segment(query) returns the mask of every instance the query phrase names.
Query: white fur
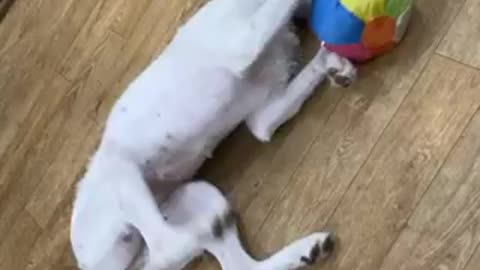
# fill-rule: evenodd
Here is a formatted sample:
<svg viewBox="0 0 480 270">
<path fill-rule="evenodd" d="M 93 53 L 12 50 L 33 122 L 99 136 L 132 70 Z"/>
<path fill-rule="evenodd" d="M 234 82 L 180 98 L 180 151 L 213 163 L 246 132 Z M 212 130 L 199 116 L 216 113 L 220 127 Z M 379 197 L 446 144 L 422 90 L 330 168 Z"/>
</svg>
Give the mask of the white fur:
<svg viewBox="0 0 480 270">
<path fill-rule="evenodd" d="M 253 260 L 242 248 L 234 226 L 223 224 L 225 232 L 220 238 L 212 233 L 212 225 L 229 210 L 229 204 L 213 186 L 203 182 L 183 184 L 173 193 L 166 190 L 166 185 L 192 179 L 196 171 L 211 154 L 217 144 L 240 123 L 246 122 L 252 132 L 259 140 L 268 141 L 278 127 L 294 115 L 320 82 L 334 69 L 333 82 L 338 78 L 353 80 L 356 71 L 349 62 L 322 48 L 294 79 L 290 81 L 298 40 L 287 25 L 301 0 L 211 0 L 181 28 L 169 46 L 128 88 L 112 109 L 101 143 L 80 183 L 72 217 L 71 236 L 74 253 L 82 270 L 121 270 L 128 269 L 145 243 L 149 255 L 144 270 L 180 269 L 205 250 L 214 254 L 226 270 L 246 269 L 273 270 L 295 269 L 306 264 L 300 257 L 310 256 L 313 247 L 323 244 L 329 235 L 325 233 L 317 233 L 296 242 L 264 261 Z M 152 186 L 158 184 L 166 195 L 152 191 Z"/>
</svg>

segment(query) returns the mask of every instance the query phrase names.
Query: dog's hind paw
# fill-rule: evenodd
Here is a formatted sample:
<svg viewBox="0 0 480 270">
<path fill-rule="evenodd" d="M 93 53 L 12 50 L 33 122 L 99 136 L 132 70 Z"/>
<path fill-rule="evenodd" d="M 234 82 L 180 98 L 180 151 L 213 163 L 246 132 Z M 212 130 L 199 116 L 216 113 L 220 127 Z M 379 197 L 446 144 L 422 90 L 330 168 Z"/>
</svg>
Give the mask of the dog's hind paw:
<svg viewBox="0 0 480 270">
<path fill-rule="evenodd" d="M 327 233 L 321 233 L 310 236 L 313 239 L 304 239 L 306 240 L 313 241 L 313 246 L 310 247 L 310 250 L 307 255 L 301 256 L 300 261 L 306 265 L 312 265 L 320 259 L 324 259 L 328 257 L 328 256 L 332 254 L 335 248 L 335 239 L 333 234 Z"/>
<path fill-rule="evenodd" d="M 287 255 L 290 262 L 289 265 L 292 267 L 288 269 L 293 269 L 302 268 L 306 266 L 310 266 L 316 263 L 320 260 L 325 259 L 331 255 L 335 248 L 335 238 L 334 234 L 325 232 L 321 232 L 319 233 L 315 233 L 302 239 L 298 240 L 289 246 Z"/>
</svg>

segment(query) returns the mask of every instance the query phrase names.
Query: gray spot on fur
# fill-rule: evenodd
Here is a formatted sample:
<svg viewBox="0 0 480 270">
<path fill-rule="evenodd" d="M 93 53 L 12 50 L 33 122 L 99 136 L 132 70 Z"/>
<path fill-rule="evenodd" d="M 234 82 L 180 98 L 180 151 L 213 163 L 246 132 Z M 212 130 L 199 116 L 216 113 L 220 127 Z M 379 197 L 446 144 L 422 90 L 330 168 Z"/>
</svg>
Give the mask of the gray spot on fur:
<svg viewBox="0 0 480 270">
<path fill-rule="evenodd" d="M 122 242 L 127 243 L 131 243 L 133 240 L 133 233 L 131 232 L 129 233 L 125 233 L 124 236 L 123 234 L 121 238 Z"/>
<path fill-rule="evenodd" d="M 133 228 L 129 226 L 128 225 L 124 232 L 122 232 L 120 236 L 120 240 L 124 243 L 131 243 L 134 239 L 134 233 L 135 233 Z"/>
<path fill-rule="evenodd" d="M 212 225 L 212 233 L 215 238 L 219 239 L 223 238 L 225 231 L 230 229 L 235 226 L 236 222 L 236 216 L 234 212 L 230 209 L 228 209 L 223 215 L 216 218 L 215 219 Z"/>
<path fill-rule="evenodd" d="M 212 232 L 214 237 L 218 239 L 219 239 L 223 238 L 224 232 L 224 230 L 221 218 L 217 217 L 214 221 L 212 225 Z"/>
</svg>

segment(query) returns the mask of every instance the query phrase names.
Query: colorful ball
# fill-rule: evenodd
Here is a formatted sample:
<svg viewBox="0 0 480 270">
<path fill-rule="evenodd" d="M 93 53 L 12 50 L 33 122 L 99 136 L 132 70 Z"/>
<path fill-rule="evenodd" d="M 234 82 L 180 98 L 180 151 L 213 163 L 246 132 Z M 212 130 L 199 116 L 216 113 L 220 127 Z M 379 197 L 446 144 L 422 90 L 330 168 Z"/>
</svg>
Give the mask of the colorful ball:
<svg viewBox="0 0 480 270">
<path fill-rule="evenodd" d="M 402 39 L 407 28 L 413 6 L 413 0 L 313 0 L 312 26 L 319 39 L 323 42 L 328 49 L 352 60 L 362 62 L 384 53 L 390 50 Z"/>
</svg>

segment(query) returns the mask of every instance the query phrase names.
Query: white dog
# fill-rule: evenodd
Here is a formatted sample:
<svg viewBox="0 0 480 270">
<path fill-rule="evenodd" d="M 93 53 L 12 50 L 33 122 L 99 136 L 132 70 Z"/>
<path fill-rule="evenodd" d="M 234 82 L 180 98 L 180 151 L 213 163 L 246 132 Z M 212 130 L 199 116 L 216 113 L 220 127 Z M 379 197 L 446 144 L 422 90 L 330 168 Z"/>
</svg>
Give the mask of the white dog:
<svg viewBox="0 0 480 270">
<path fill-rule="evenodd" d="M 316 233 L 295 242 L 264 261 L 254 260 L 243 250 L 237 235 L 236 226 L 227 201 L 216 188 L 204 182 L 187 182 L 174 191 L 163 195 L 152 191 L 152 184 L 163 186 L 190 180 L 218 143 L 239 124 L 246 122 L 252 133 L 261 141 L 268 141 L 276 129 L 295 114 L 325 76 L 345 87 L 355 78 L 355 68 L 346 60 L 321 48 L 315 57 L 292 80 L 294 57 L 298 44 L 296 36 L 287 26 L 302 0 L 211 0 L 184 25 L 167 48 L 130 86 L 114 107 L 109 117 L 101 143 L 80 183 L 73 211 L 71 237 L 74 253 L 82 270 L 119 270 L 132 269 L 132 263 L 144 244 L 149 253 L 144 268 L 148 270 L 181 269 L 202 252 L 208 251 L 217 258 L 224 269 L 287 270 L 306 266 L 327 255 L 333 250 L 333 239 L 329 233 Z"/>
</svg>

